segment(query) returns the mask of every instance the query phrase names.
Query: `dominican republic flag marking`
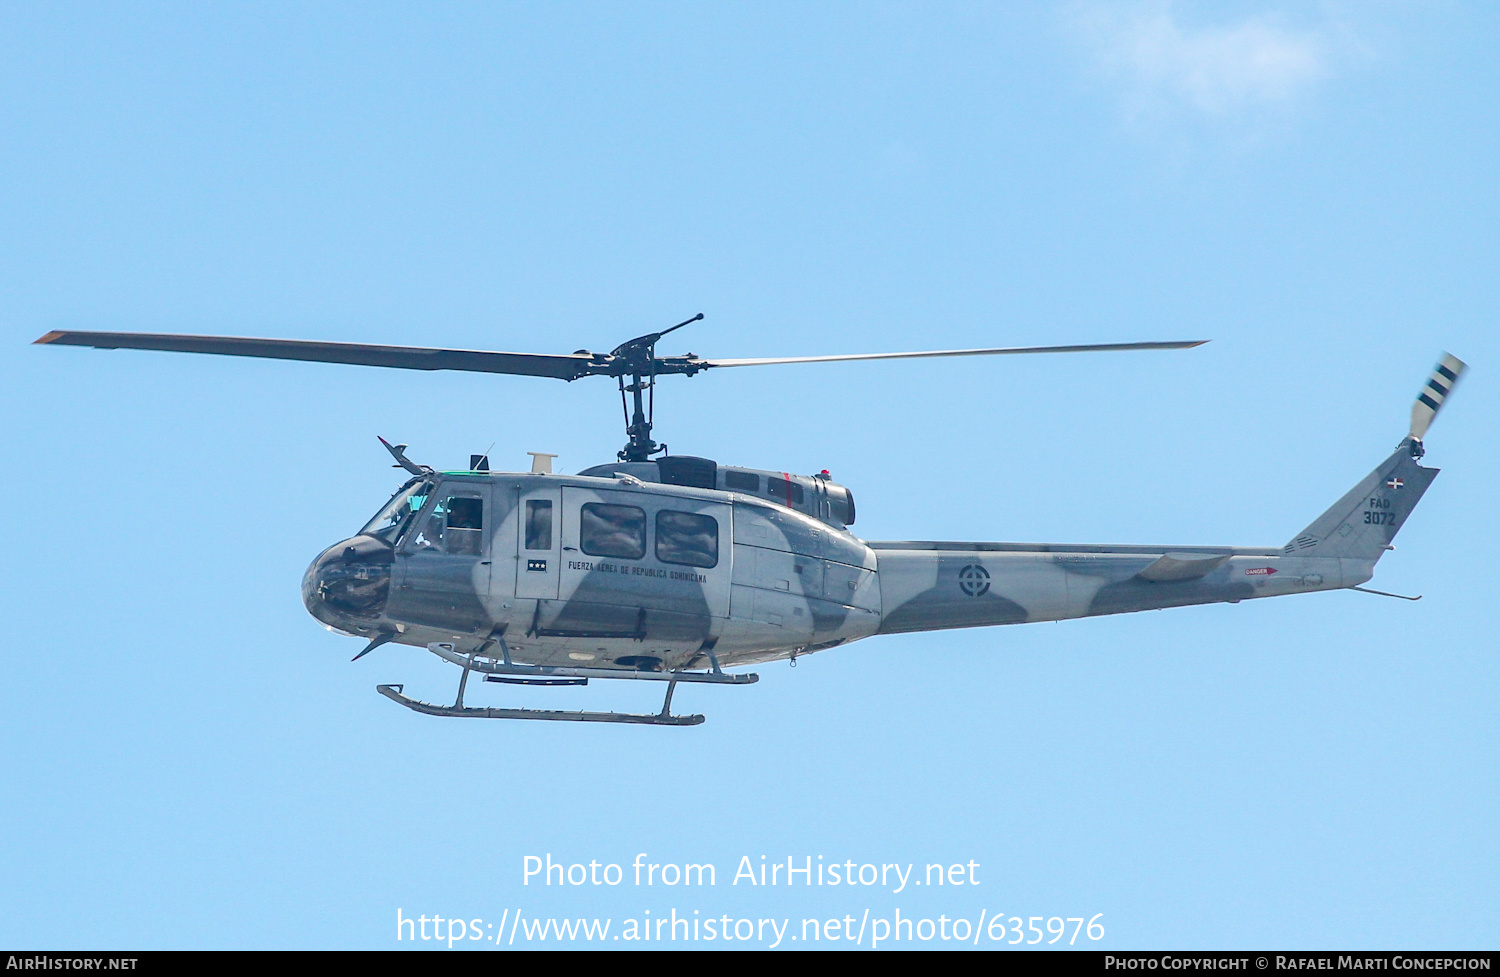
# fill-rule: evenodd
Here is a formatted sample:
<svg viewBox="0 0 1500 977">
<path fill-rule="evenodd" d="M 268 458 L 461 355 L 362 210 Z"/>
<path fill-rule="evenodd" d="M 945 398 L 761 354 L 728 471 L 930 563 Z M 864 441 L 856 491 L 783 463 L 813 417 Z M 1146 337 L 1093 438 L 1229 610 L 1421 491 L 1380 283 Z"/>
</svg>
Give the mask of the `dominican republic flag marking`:
<svg viewBox="0 0 1500 977">
<path fill-rule="evenodd" d="M 1387 487 L 1391 489 L 1401 489 L 1404 485 L 1404 481 L 1397 477 L 1392 477 L 1386 481 Z"/>
</svg>

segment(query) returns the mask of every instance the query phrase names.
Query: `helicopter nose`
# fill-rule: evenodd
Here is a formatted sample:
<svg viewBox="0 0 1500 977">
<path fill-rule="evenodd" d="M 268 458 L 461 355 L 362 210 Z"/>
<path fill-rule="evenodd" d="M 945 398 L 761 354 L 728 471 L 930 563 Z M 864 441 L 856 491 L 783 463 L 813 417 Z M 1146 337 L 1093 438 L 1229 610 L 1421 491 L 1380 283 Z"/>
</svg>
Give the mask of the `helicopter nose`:
<svg viewBox="0 0 1500 977">
<path fill-rule="evenodd" d="M 379 618 L 388 598 L 394 554 L 389 545 L 371 536 L 359 536 L 338 543 L 324 551 L 308 568 L 302 584 L 303 603 L 314 617 L 325 624 L 342 629 L 355 622 L 366 622 Z"/>
</svg>

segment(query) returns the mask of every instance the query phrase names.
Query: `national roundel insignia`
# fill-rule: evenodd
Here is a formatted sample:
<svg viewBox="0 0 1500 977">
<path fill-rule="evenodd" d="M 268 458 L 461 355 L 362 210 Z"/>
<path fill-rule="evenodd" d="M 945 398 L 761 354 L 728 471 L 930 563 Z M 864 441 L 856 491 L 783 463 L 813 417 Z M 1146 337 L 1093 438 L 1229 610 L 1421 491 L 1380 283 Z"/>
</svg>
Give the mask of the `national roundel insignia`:
<svg viewBox="0 0 1500 977">
<path fill-rule="evenodd" d="M 990 590 L 990 576 L 983 566 L 977 565 L 966 565 L 958 573 L 960 589 L 967 595 L 971 597 L 977 597 L 982 596 Z"/>
</svg>

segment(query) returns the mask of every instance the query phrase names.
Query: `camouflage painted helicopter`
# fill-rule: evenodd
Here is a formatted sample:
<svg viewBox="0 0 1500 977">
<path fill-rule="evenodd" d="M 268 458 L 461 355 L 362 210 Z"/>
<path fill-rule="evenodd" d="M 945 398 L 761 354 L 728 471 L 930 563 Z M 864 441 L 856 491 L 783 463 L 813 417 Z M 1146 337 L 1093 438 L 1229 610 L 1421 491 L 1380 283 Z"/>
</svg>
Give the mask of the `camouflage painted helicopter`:
<svg viewBox="0 0 1500 977">
<path fill-rule="evenodd" d="M 609 352 L 554 355 L 181 335 L 50 332 L 37 343 L 238 355 L 427 370 L 457 370 L 573 379 L 605 375 L 618 379 L 628 438 L 616 461 L 567 476 L 551 473 L 551 455 L 536 453 L 530 473 L 492 472 L 484 456 L 471 456 L 469 471 L 440 472 L 409 460 L 403 444 L 382 443 L 411 477 L 357 534 L 324 550 L 306 571 L 301 594 L 310 613 L 331 630 L 367 641 L 355 660 L 388 642 L 422 647 L 462 669 L 453 706 L 407 698 L 401 685 L 377 685 L 378 692 L 415 711 L 438 716 L 693 725 L 705 718 L 669 711 L 677 683 L 750 684 L 759 676 L 723 670 L 831 648 L 873 635 L 1056 620 L 1346 588 L 1359 590 L 1438 471 L 1419 465 L 1426 430 L 1465 366 L 1445 353 L 1415 402 L 1408 435 L 1387 459 L 1285 546 L 1270 548 L 862 540 L 850 531 L 856 516 L 853 494 L 823 473 L 810 476 L 721 465 L 704 458 L 671 454 L 651 439 L 657 378 L 730 367 L 897 358 L 1190 348 L 1201 342 L 1164 342 L 747 359 L 656 356 L 657 341 L 699 317 L 637 338 Z M 493 683 L 584 686 L 591 678 L 666 682 L 665 701 L 657 714 L 465 707 L 465 685 L 475 671 Z"/>
</svg>

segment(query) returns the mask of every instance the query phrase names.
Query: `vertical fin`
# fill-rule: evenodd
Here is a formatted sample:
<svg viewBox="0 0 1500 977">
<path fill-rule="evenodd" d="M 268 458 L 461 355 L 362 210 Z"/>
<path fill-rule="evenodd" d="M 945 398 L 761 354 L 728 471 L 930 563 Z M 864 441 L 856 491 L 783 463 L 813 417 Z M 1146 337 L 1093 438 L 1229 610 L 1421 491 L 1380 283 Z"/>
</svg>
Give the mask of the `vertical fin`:
<svg viewBox="0 0 1500 977">
<path fill-rule="evenodd" d="M 1283 548 L 1288 555 L 1355 558 L 1374 561 L 1379 559 L 1437 474 L 1439 469 L 1420 466 L 1404 442 L 1386 460 Z"/>
<path fill-rule="evenodd" d="M 1416 463 L 1425 452 L 1422 440 L 1437 413 L 1465 369 L 1463 361 L 1445 352 L 1421 389 L 1412 408 L 1410 434 L 1383 463 L 1283 548 L 1287 555 L 1328 556 L 1378 561 L 1439 471 Z"/>
</svg>

